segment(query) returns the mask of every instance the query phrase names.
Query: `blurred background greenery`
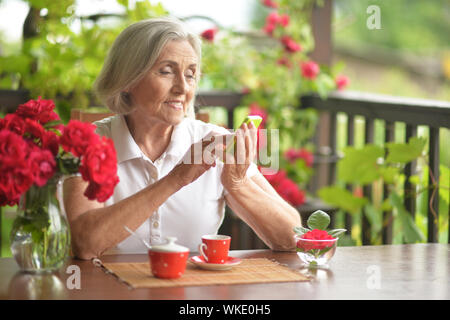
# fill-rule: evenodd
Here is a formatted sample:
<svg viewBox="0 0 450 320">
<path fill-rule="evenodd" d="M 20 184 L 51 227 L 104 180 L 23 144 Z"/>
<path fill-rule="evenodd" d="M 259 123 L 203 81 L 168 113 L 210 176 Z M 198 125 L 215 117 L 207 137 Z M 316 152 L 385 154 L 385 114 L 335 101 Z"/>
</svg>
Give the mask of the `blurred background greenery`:
<svg viewBox="0 0 450 320">
<path fill-rule="evenodd" d="M 374 92 L 393 95 L 442 100 L 450 100 L 450 2 L 446 0 L 433 0 L 429 1 L 413 0 L 395 0 L 391 1 L 371 0 L 334 0 L 334 11 L 333 32 L 334 44 L 333 57 L 334 61 L 342 61 L 345 65 L 343 72 L 352 80 L 349 88 L 353 90 Z M 369 15 L 365 11 L 371 4 L 380 6 L 381 29 L 370 29 L 366 27 L 366 22 Z"/>
</svg>

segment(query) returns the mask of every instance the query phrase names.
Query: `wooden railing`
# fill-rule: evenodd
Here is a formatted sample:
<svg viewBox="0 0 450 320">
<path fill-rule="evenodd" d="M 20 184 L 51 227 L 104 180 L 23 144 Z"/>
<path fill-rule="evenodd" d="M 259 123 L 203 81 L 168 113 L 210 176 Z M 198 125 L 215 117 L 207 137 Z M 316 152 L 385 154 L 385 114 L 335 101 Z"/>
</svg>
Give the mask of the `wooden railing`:
<svg viewBox="0 0 450 320">
<path fill-rule="evenodd" d="M 417 135 L 419 126 L 425 126 L 429 131 L 428 151 L 428 166 L 432 173 L 428 175 L 428 186 L 436 184 L 437 188 L 434 194 L 439 195 L 440 134 L 440 130 L 448 130 L 450 126 L 450 102 L 406 98 L 355 92 L 337 92 L 332 94 L 325 100 L 312 96 L 302 97 L 302 106 L 315 108 L 320 112 L 328 113 L 329 126 L 327 130 L 321 132 L 328 144 L 331 155 L 337 155 L 337 128 L 338 114 L 345 114 L 347 124 L 346 129 L 347 145 L 352 146 L 355 142 L 355 121 L 358 116 L 364 123 L 364 143 L 369 144 L 374 143 L 375 129 L 375 121 L 382 120 L 384 132 L 384 143 L 394 141 L 396 127 L 402 123 L 405 128 L 405 141 Z M 427 242 L 438 242 L 438 230 L 439 196 L 433 196 L 432 192 L 428 192 L 427 221 Z M 412 186 L 409 178 L 415 173 L 417 163 L 413 162 L 406 166 L 404 171 L 405 177 L 404 190 L 411 190 Z M 365 215 L 362 215 L 362 244 L 370 244 L 370 225 Z M 382 243 L 387 244 L 392 243 L 392 222 L 382 229 Z M 404 206 L 414 217 L 416 212 L 416 199 L 412 197 L 404 197 Z M 336 162 L 330 162 L 326 185 L 333 184 L 336 180 Z M 363 195 L 370 199 L 372 195 L 371 186 L 363 188 Z M 351 218 L 348 214 L 346 218 L 346 227 L 351 228 Z M 393 212 L 385 212 L 384 221 L 392 221 L 389 217 Z M 385 188 L 383 197 L 388 197 L 387 192 Z M 448 240 L 450 244 L 450 231 Z"/>
<path fill-rule="evenodd" d="M 425 126 L 429 129 L 428 154 L 428 164 L 433 175 L 429 175 L 428 185 L 436 184 L 439 180 L 440 138 L 440 129 L 448 130 L 450 126 L 450 102 L 406 98 L 346 91 L 333 93 L 325 100 L 317 96 L 305 96 L 300 99 L 302 108 L 308 107 L 317 109 L 326 121 L 319 125 L 315 139 L 318 152 L 315 163 L 316 174 L 310 185 L 310 191 L 315 191 L 323 186 L 335 184 L 336 180 L 336 164 L 339 158 L 337 142 L 338 130 L 338 114 L 343 114 L 346 118 L 346 146 L 353 146 L 355 142 L 355 123 L 357 119 L 364 122 L 364 144 L 374 144 L 375 130 L 375 121 L 383 120 L 384 139 L 385 143 L 394 141 L 396 126 L 403 124 L 405 128 L 405 141 L 417 135 L 418 126 Z M 228 116 L 228 127 L 232 128 L 234 121 L 234 110 L 239 104 L 242 95 L 223 92 L 201 92 L 197 99 L 197 106 L 222 106 L 226 108 Z M 439 197 L 429 192 L 428 196 L 427 219 L 427 242 L 438 242 L 438 220 L 436 216 L 439 212 Z M 382 243 L 386 244 L 393 243 L 392 212 L 384 212 L 383 221 L 390 221 L 382 230 Z M 362 214 L 361 229 L 361 241 L 363 245 L 371 244 L 370 224 L 366 216 Z M 416 163 L 412 162 L 406 166 L 404 171 L 405 177 L 404 190 L 411 190 L 410 177 L 415 173 Z M 405 208 L 414 216 L 416 212 L 416 198 L 405 197 L 404 202 Z M 353 223 L 351 214 L 345 214 L 345 228 L 351 231 Z M 372 196 L 372 186 L 363 188 L 363 195 L 371 200 Z M 310 213 L 324 204 L 305 205 Z M 388 194 L 385 186 L 383 196 L 387 198 Z M 439 183 L 434 194 L 439 195 Z M 299 211 L 305 213 L 300 206 Z M 327 211 L 334 211 L 328 207 Z M 450 244 L 450 230 L 448 240 Z"/>
<path fill-rule="evenodd" d="M 336 180 L 336 163 L 339 159 L 337 142 L 338 120 L 338 115 L 343 114 L 347 118 L 346 131 L 347 140 L 345 145 L 355 145 L 355 121 L 362 119 L 365 123 L 364 143 L 374 143 L 375 121 L 384 120 L 385 142 L 393 141 L 396 126 L 400 123 L 405 123 L 405 135 L 407 139 L 416 135 L 418 126 L 425 126 L 429 128 L 429 165 L 436 181 L 439 179 L 439 163 L 440 153 L 439 138 L 441 129 L 448 130 L 450 126 L 450 102 L 405 98 L 353 92 L 335 92 L 324 100 L 316 96 L 305 96 L 301 98 L 301 108 L 308 107 L 317 109 L 321 115 L 322 122 L 318 127 L 315 139 L 318 152 L 315 157 L 315 175 L 310 184 L 310 191 L 314 192 L 320 187 L 333 184 Z M 221 107 L 226 109 L 228 127 L 233 128 L 235 109 L 240 106 L 243 94 L 219 91 L 198 92 L 195 109 L 200 110 L 204 107 Z M 219 231 L 233 235 L 233 249 L 265 248 L 265 246 L 247 225 L 230 213 Z M 438 242 L 438 226 L 431 209 L 436 213 L 440 212 L 438 196 L 433 198 L 429 195 L 427 242 Z M 304 221 L 309 214 L 317 209 L 323 209 L 333 214 L 334 209 L 316 199 L 298 208 Z M 0 104 L 1 112 L 13 112 L 19 103 L 25 102 L 28 98 L 27 92 L 13 96 L 14 101 L 7 104 Z M 363 245 L 370 244 L 370 224 L 363 214 L 362 223 L 361 241 Z M 413 163 L 405 167 L 405 190 L 410 189 L 409 178 L 415 171 L 417 164 Z M 392 243 L 392 223 L 383 228 L 383 243 Z M 404 200 L 406 209 L 414 215 L 416 211 L 416 200 L 408 198 Z M 347 214 L 345 218 L 345 227 L 350 231 L 353 224 L 351 215 Z M 372 190 L 368 187 L 363 190 L 364 195 L 370 198 Z M 0 97 L 0 102 L 11 100 Z M 434 183 L 430 177 L 429 183 Z M 385 215 L 393 214 L 387 211 Z"/>
</svg>

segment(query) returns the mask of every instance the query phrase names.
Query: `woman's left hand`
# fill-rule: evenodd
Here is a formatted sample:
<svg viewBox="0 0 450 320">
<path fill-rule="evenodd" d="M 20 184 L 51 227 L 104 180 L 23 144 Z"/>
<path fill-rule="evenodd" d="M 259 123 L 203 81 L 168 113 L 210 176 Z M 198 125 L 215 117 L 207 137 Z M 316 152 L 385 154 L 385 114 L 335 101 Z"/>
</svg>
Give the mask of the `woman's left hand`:
<svg viewBox="0 0 450 320">
<path fill-rule="evenodd" d="M 257 129 L 251 121 L 248 127 L 245 123 L 236 131 L 236 141 L 234 151 L 224 154 L 224 166 L 221 178 L 222 183 L 228 190 L 238 188 L 245 182 L 247 178 L 246 174 L 247 170 L 256 157 L 257 151 Z"/>
</svg>

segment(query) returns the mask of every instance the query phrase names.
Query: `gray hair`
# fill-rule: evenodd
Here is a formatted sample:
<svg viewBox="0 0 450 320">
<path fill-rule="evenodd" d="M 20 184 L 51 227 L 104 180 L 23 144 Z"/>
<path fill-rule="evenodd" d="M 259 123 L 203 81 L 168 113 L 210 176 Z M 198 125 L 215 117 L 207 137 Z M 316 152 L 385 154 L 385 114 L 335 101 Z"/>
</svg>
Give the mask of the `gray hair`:
<svg viewBox="0 0 450 320">
<path fill-rule="evenodd" d="M 190 30 L 186 24 L 175 18 L 167 17 L 143 20 L 129 26 L 119 34 L 109 52 L 102 69 L 94 84 L 94 89 L 99 99 L 112 111 L 119 114 L 123 114 L 130 113 L 134 108 L 130 96 L 125 92 L 139 82 L 152 67 L 156 61 L 165 45 L 172 40 L 186 40 L 190 43 L 197 55 L 198 59 L 198 75 L 200 74 L 201 50 L 201 41 L 198 35 Z M 187 111 L 187 117 L 195 117 L 194 110 L 194 99 L 192 99 Z M 198 83 L 199 77 L 196 78 Z"/>
</svg>

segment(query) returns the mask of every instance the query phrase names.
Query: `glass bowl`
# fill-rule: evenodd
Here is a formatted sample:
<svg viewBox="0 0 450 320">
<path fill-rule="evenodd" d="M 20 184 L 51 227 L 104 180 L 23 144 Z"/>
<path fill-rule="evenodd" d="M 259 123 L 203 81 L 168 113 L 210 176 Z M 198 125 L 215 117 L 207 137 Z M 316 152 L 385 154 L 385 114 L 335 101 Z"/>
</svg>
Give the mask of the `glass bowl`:
<svg viewBox="0 0 450 320">
<path fill-rule="evenodd" d="M 304 239 L 299 235 L 294 235 L 296 243 L 296 248 L 297 254 L 303 264 L 309 267 L 316 267 L 327 268 L 329 267 L 328 263 L 335 253 L 337 245 L 338 238 L 327 240 L 320 240 Z"/>
</svg>

